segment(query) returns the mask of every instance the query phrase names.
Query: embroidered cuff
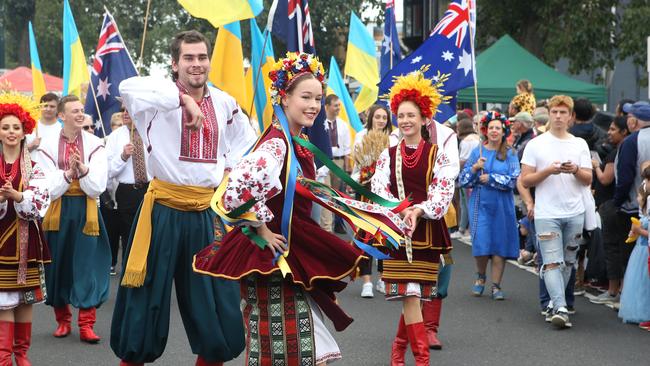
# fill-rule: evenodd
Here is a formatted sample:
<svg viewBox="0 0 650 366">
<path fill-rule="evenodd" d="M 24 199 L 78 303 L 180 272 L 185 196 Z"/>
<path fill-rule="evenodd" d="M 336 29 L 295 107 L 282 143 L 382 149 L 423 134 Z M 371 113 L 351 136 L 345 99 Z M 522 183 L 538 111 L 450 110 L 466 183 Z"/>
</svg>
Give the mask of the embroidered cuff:
<svg viewBox="0 0 650 366">
<path fill-rule="evenodd" d="M 90 168 L 88 167 L 85 173 L 86 174 L 82 174 L 78 176 L 78 179 L 81 179 L 87 176 L 89 173 Z"/>
</svg>

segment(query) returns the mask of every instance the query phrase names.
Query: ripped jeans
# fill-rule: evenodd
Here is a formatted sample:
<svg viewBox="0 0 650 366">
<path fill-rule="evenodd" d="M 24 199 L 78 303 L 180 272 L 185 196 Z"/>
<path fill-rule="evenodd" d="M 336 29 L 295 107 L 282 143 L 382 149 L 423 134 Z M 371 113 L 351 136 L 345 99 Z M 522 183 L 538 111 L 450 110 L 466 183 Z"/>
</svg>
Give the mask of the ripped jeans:
<svg viewBox="0 0 650 366">
<path fill-rule="evenodd" d="M 581 240 L 584 222 L 584 214 L 580 214 L 572 217 L 553 219 L 535 219 L 535 226 L 540 250 L 542 255 L 543 265 L 540 275 L 545 284 L 554 306 L 554 311 L 561 307 L 566 307 L 565 290 L 571 275 L 572 268 L 575 264 L 578 251 Z M 559 266 L 552 268 L 545 268 L 550 264 L 558 264 Z"/>
</svg>

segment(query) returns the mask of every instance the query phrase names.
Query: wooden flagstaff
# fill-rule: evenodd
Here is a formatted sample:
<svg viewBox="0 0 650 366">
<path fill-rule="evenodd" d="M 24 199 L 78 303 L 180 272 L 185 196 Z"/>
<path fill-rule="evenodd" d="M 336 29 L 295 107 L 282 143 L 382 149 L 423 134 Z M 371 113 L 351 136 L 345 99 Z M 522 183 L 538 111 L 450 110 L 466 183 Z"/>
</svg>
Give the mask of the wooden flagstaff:
<svg viewBox="0 0 650 366">
<path fill-rule="evenodd" d="M 150 11 L 151 0 L 148 0 L 144 20 L 143 35 L 142 37 L 140 53 L 139 55 L 137 68 L 138 76 L 143 63 L 144 48 L 148 23 L 148 19 Z M 133 119 L 130 128 L 130 141 L 133 141 L 133 138 L 135 131 Z"/>
</svg>

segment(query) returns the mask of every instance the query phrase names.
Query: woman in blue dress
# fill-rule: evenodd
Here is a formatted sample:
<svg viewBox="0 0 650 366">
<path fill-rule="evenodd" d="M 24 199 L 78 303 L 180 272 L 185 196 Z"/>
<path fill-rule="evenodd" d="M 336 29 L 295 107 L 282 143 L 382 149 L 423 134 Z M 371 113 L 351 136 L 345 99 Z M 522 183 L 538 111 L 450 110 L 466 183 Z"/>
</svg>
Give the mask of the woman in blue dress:
<svg viewBox="0 0 650 366">
<path fill-rule="evenodd" d="M 650 330 L 650 286 L 648 240 L 648 225 L 649 221 L 648 212 L 648 198 L 650 195 L 650 187 L 648 187 L 648 181 L 650 181 L 650 173 L 639 189 L 637 198 L 639 202 L 640 211 L 641 215 L 638 224 L 633 224 L 632 229 L 630 234 L 637 236 L 636 244 L 630 256 L 624 278 L 624 286 L 621 294 L 619 311 L 618 315 L 625 323 L 638 323 L 641 328 Z M 650 168 L 646 168 L 644 172 L 650 172 Z"/>
<path fill-rule="evenodd" d="M 505 142 L 510 133 L 510 121 L 503 115 L 497 112 L 490 112 L 481 119 L 481 133 L 485 141 L 472 151 L 459 178 L 461 186 L 465 188 L 473 188 L 468 205 L 473 255 L 476 259 L 477 277 L 471 292 L 476 296 L 481 296 L 485 288 L 487 263 L 491 259 L 492 290 L 491 295 L 494 300 L 504 300 L 501 284 L 506 259 L 517 258 L 519 246 L 513 191 L 520 172 L 520 165 L 515 151 Z"/>
</svg>

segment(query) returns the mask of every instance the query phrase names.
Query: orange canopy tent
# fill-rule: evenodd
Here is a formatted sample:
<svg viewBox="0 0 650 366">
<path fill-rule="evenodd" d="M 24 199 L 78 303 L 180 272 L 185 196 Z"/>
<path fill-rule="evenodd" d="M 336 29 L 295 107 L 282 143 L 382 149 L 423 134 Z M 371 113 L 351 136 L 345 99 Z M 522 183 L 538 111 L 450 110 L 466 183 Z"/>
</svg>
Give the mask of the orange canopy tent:
<svg viewBox="0 0 650 366">
<path fill-rule="evenodd" d="M 8 71 L 0 76 L 0 86 L 7 86 L 12 90 L 24 93 L 28 93 L 32 92 L 32 72 L 30 68 L 21 66 L 9 71 Z M 61 92 L 63 88 L 63 79 L 44 73 L 44 77 L 46 89 L 49 92 Z"/>
</svg>

